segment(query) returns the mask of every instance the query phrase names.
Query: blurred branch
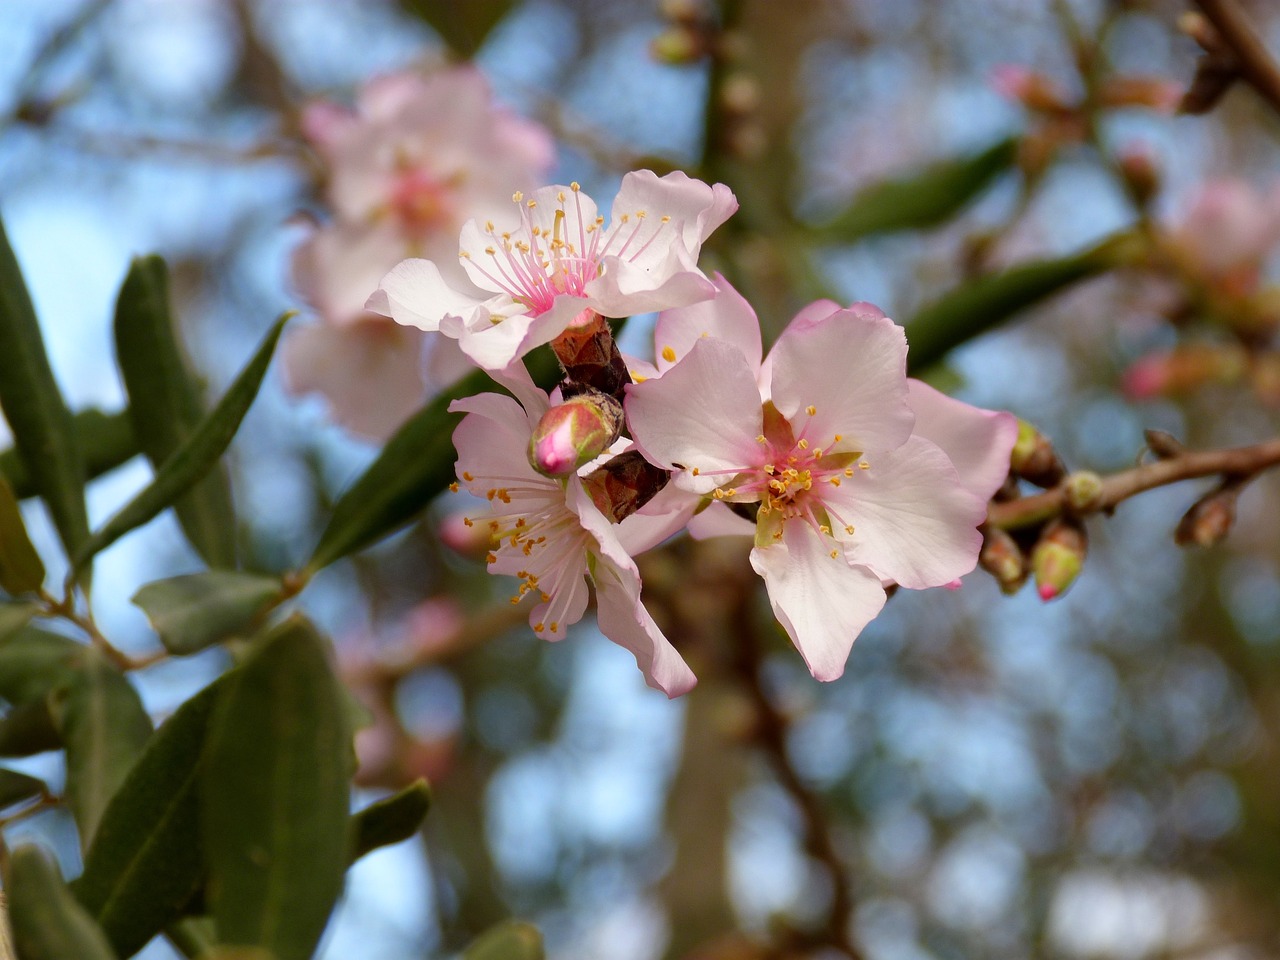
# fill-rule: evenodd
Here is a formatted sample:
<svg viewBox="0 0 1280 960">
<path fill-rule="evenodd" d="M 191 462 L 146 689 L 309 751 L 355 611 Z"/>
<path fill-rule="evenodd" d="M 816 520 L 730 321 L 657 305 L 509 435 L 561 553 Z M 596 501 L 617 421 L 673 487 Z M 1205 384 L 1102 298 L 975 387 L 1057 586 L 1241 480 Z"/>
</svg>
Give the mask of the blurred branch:
<svg viewBox="0 0 1280 960">
<path fill-rule="evenodd" d="M 1255 27 L 1237 0 L 1195 0 L 1196 4 L 1213 26 L 1226 46 L 1235 54 L 1239 74 L 1275 111 L 1280 112 L 1280 68 L 1260 38 Z"/>
<path fill-rule="evenodd" d="M 1185 451 L 1102 478 L 1099 493 L 1086 505 L 1070 504 L 1068 496 L 1071 477 L 1044 493 L 990 505 L 987 523 L 995 528 L 1014 529 L 1034 525 L 1067 513 L 1077 516 L 1110 511 L 1125 500 L 1145 491 L 1190 479 L 1216 476 L 1239 483 L 1280 464 L 1280 439 L 1273 439 L 1252 446 L 1208 451 Z"/>
<path fill-rule="evenodd" d="M 38 97 L 38 88 L 45 72 L 63 51 L 72 43 L 112 5 L 113 0 L 94 0 L 85 5 L 67 22 L 52 32 L 37 51 L 23 77 L 14 98 L 14 105 L 10 113 L 0 121 L 0 131 L 11 123 L 18 122 L 40 125 L 47 123 L 64 98 L 47 99 Z"/>
</svg>

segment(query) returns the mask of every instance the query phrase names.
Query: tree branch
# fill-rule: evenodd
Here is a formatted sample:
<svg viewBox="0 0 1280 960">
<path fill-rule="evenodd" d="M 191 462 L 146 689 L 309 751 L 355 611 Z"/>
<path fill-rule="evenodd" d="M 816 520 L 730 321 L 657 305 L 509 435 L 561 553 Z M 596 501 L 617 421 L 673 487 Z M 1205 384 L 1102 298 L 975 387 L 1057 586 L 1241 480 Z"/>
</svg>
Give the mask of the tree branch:
<svg viewBox="0 0 1280 960">
<path fill-rule="evenodd" d="M 1280 68 L 1260 38 L 1253 24 L 1237 0 L 1195 0 L 1196 4 L 1213 26 L 1223 42 L 1236 55 L 1238 73 L 1275 111 L 1280 112 Z"/>
</svg>

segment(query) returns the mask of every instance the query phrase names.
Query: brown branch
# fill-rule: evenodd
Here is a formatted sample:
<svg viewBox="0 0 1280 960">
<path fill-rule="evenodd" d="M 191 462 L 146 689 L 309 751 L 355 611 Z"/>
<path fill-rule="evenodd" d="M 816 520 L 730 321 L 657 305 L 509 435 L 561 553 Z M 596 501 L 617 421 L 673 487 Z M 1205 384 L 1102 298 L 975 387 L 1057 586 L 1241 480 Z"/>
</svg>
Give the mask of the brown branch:
<svg viewBox="0 0 1280 960">
<path fill-rule="evenodd" d="M 1195 0 L 1196 4 L 1213 26 L 1223 42 L 1236 55 L 1238 73 L 1275 111 L 1280 112 L 1280 67 L 1261 40 L 1255 27 L 1237 0 Z"/>
<path fill-rule="evenodd" d="M 1066 513 L 1080 515 L 1112 510 L 1123 501 L 1142 492 L 1186 480 L 1214 476 L 1229 478 L 1247 478 L 1280 464 L 1280 439 L 1274 439 L 1251 446 L 1220 450 L 1184 452 L 1105 477 L 1098 495 L 1083 508 L 1070 506 L 1067 494 L 1068 480 L 1042 493 L 1014 500 L 991 504 L 987 524 L 1005 529 L 1014 529 L 1033 525 Z"/>
</svg>

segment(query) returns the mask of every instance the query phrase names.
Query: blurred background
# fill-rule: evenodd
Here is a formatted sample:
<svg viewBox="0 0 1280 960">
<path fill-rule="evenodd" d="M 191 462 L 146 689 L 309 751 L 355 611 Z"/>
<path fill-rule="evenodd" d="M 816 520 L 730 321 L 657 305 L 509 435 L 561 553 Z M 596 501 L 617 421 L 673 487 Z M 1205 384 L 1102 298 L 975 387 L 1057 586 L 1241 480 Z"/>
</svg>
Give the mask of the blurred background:
<svg viewBox="0 0 1280 960">
<path fill-rule="evenodd" d="M 436 796 L 423 838 L 371 855 L 353 871 L 323 957 L 447 957 L 496 920 L 515 914 L 538 922 L 557 960 L 843 956 L 896 960 L 992 957 L 1271 957 L 1280 949 L 1280 490 L 1265 476 L 1241 496 L 1237 526 L 1224 544 L 1195 552 L 1174 547 L 1170 532 L 1205 484 L 1157 489 L 1090 523 L 1091 551 L 1083 575 L 1063 599 L 1045 605 L 1030 588 L 1008 597 L 981 571 L 956 591 L 900 592 L 860 638 L 841 681 L 817 684 L 771 620 L 743 552 L 730 544 L 677 542 L 642 559 L 647 604 L 702 680 L 690 696 L 668 703 L 587 620 L 564 644 L 539 643 L 480 562 L 441 544 L 450 504 L 442 502 L 410 530 L 322 573 L 299 602 L 334 638 L 344 670 L 379 718 L 361 737 L 360 804 L 423 774 Z M 302 108 L 319 98 L 349 104 L 369 78 L 473 54 L 500 104 L 548 128 L 557 148 L 549 183 L 577 180 L 604 205 L 629 168 L 681 169 L 732 185 L 744 210 L 715 236 L 704 262 L 740 282 L 771 337 L 814 296 L 873 301 L 900 321 L 969 278 L 1013 263 L 1072 255 L 1140 222 L 1157 231 L 1183 222 L 1204 182 L 1232 178 L 1266 192 L 1279 171 L 1276 116 L 1248 89 L 1231 90 L 1206 116 L 1174 115 L 1161 92 L 1189 84 L 1200 49 L 1178 26 L 1184 3 L 1092 0 L 731 0 L 721 6 L 624 0 L 362 0 L 4 0 L 0 5 L 0 210 L 35 301 L 58 378 L 74 409 L 122 407 L 109 330 L 115 295 L 132 256 L 155 251 L 168 259 L 190 359 L 217 396 L 281 309 L 309 306 L 292 279 L 292 251 L 329 217 L 324 159 L 303 136 Z M 1152 426 L 1199 448 L 1252 443 L 1275 435 L 1277 415 L 1257 377 L 1204 376 L 1185 390 L 1134 391 L 1125 370 L 1199 336 L 1235 343 L 1204 310 L 1172 311 L 1158 271 L 1126 270 L 1084 282 L 951 353 L 932 378 L 968 402 L 1015 412 L 1050 436 L 1068 465 L 1110 473 L 1133 465 Z M 332 502 L 379 448 L 335 425 L 322 396 L 291 397 L 276 370 L 231 451 L 246 567 L 276 573 L 305 561 Z M 935 228 L 859 238 L 815 230 L 865 187 L 1014 137 L 1017 156 L 962 213 Z M 129 651 L 155 648 L 145 617 L 127 601 L 141 583 L 201 568 L 169 514 L 101 557 L 94 592 L 101 629 Z M 218 650 L 135 674 L 149 708 L 161 718 L 225 666 Z M 90 487 L 95 524 L 147 482 L 150 467 L 135 457 Z M 68 815 L 51 810 L 7 830 L 60 841 L 67 873 L 79 871 Z M 1099 87 L 1115 76 L 1151 78 L 1150 94 L 1100 106 Z M 1248 10 L 1280 49 L 1279 11 L 1260 1 Z M 48 557 L 57 540 L 38 506 L 27 517 Z M 623 349 L 649 353 L 647 318 L 634 319 Z M 1038 99 L 1011 65 L 1039 72 L 1057 103 Z M 733 29 L 709 58 L 697 43 L 722 25 Z M 13 764 L 58 779 L 48 755 Z M 147 960 L 177 956 L 157 941 Z"/>
</svg>

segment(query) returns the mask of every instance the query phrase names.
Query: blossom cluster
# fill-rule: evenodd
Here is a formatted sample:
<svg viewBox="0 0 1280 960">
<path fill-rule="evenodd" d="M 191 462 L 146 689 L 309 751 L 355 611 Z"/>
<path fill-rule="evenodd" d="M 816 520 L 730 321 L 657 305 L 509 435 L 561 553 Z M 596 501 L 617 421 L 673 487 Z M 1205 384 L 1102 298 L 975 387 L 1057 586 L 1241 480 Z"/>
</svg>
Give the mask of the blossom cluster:
<svg viewBox="0 0 1280 960">
<path fill-rule="evenodd" d="M 779 620 L 817 679 L 840 677 L 854 639 L 885 603 L 888 584 L 915 590 L 952 584 L 975 567 L 988 500 L 1006 479 L 1017 426 L 1014 417 L 962 404 L 906 376 L 907 340 L 903 329 L 870 304 L 813 303 L 798 314 L 765 356 L 757 315 L 722 275 L 709 276 L 697 265 L 702 245 L 738 207 L 730 190 L 677 174 L 637 171 L 625 176 L 607 219 L 577 183 L 512 195 L 507 212 L 475 218 L 464 226 L 454 264 L 423 258 L 405 260 L 385 276 L 367 306 L 405 326 L 456 341 L 462 352 L 506 390 L 457 400 L 450 408 L 465 414 L 455 433 L 458 485 L 488 503 L 487 514 L 467 518 L 491 535 L 488 570 L 519 579 L 515 601 L 532 596 L 530 623 L 537 636 L 556 641 L 586 614 L 592 584 L 600 632 L 632 652 L 650 685 L 674 697 L 695 685 L 693 672 L 644 607 L 636 555 L 687 529 L 694 537 L 741 536 Z M 622 360 L 602 320 L 657 311 L 655 361 Z M 563 363 L 565 380 L 549 393 L 535 386 L 521 358 L 548 343 Z M 602 361 L 580 364 L 582 345 L 589 342 Z"/>
</svg>

